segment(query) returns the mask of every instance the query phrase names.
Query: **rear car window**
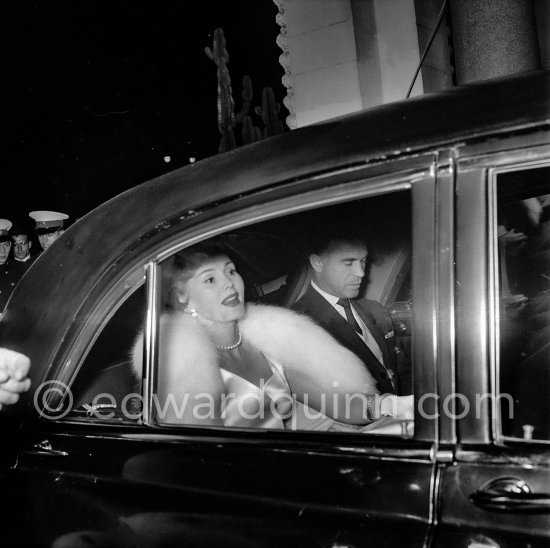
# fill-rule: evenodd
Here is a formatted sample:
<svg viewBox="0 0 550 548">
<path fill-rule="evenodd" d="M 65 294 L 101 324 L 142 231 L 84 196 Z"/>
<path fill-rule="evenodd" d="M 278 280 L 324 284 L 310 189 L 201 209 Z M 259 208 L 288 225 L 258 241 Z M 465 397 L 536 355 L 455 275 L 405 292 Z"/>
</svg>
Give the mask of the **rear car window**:
<svg viewBox="0 0 550 548">
<path fill-rule="evenodd" d="M 498 260 L 498 333 L 500 406 L 502 433 L 506 436 L 530 440 L 550 440 L 550 167 L 544 166 L 514 170 L 496 176 L 497 207 L 496 225 L 496 245 Z"/>
</svg>

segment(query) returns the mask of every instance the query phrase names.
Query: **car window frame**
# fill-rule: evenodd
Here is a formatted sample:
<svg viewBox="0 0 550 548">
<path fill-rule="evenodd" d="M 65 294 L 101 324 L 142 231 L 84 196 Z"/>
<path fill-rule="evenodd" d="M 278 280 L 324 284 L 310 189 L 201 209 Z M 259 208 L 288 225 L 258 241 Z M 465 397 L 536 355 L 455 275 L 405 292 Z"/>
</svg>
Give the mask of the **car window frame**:
<svg viewBox="0 0 550 548">
<path fill-rule="evenodd" d="M 144 363 L 145 377 L 147 381 L 147 391 L 144 395 L 145 401 L 144 423 L 161 429 L 184 429 L 197 428 L 190 425 L 174 425 L 158 423 L 149 413 L 153 406 L 153 395 L 156 389 L 155 364 L 158 353 L 158 331 L 160 283 L 161 276 L 159 275 L 160 263 L 178 251 L 203 240 L 231 230 L 266 220 L 319 207 L 348 202 L 415 187 L 419 189 L 421 182 L 425 184 L 427 192 L 432 192 L 434 181 L 432 164 L 431 168 L 412 174 L 391 173 L 375 179 L 363 179 L 347 184 L 356 188 L 348 189 L 344 197 L 338 187 L 332 187 L 318 192 L 317 199 L 311 201 L 311 193 L 306 193 L 266 205 L 262 213 L 257 213 L 256 217 L 251 219 L 247 211 L 237 214 L 237 219 L 233 213 L 226 219 L 216 219 L 216 226 L 205 232 L 203 226 L 196 232 L 187 233 L 171 246 L 159 252 L 155 258 L 147 264 L 148 278 L 148 286 L 153 294 L 149 294 L 148 301 L 153 308 L 148 314 L 148 330 L 145 337 Z M 430 427 L 422 429 L 415 424 L 415 439 L 433 438 L 433 421 L 430 421 Z M 426 190 L 422 199 L 416 198 L 417 208 L 424 206 L 426 195 Z M 226 432 L 226 427 L 208 427 L 220 433 Z M 250 433 L 254 429 L 232 429 Z M 378 438 L 393 438 L 394 436 L 377 435 Z M 428 219 L 428 225 L 434 222 Z"/>
</svg>

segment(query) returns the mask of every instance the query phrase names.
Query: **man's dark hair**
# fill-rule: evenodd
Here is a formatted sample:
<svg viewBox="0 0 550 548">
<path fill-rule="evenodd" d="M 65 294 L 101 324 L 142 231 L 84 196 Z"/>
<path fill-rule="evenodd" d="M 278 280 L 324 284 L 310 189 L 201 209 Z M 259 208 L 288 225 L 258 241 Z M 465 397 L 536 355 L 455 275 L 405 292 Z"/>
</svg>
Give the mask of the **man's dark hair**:
<svg viewBox="0 0 550 548">
<path fill-rule="evenodd" d="M 332 244 L 339 242 L 342 243 L 360 243 L 368 246 L 367 237 L 364 227 L 355 221 L 345 222 L 322 219 L 312 227 L 309 248 L 309 254 L 315 254 L 320 255 L 328 250 Z"/>
<path fill-rule="evenodd" d="M 11 237 L 20 236 L 27 236 L 27 240 L 29 241 L 31 240 L 31 236 L 30 231 L 22 227 L 18 226 L 12 226 L 9 232 L 9 233 Z"/>
</svg>

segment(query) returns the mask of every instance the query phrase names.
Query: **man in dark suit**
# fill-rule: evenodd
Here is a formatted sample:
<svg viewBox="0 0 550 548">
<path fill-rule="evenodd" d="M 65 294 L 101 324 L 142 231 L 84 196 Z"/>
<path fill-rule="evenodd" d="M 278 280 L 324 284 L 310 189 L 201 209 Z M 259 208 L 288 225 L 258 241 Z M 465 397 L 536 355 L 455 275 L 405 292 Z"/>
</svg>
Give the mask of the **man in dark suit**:
<svg viewBox="0 0 550 548">
<path fill-rule="evenodd" d="M 339 342 L 357 355 L 364 363 L 377 382 L 378 389 L 383 393 L 402 395 L 412 394 L 412 386 L 410 364 L 395 335 L 391 318 L 386 309 L 376 301 L 358 298 L 365 273 L 368 254 L 366 243 L 359 237 L 343 233 L 324 235 L 315 245 L 309 259 L 312 270 L 312 281 L 304 296 L 293 306 L 295 310 L 306 313 L 335 337 Z"/>
<path fill-rule="evenodd" d="M 32 241 L 30 239 L 29 233 L 26 229 L 19 227 L 11 227 L 10 234 L 12 239 L 13 257 L 12 268 L 18 272 L 18 280 L 34 262 L 37 256 L 31 256 Z"/>
</svg>

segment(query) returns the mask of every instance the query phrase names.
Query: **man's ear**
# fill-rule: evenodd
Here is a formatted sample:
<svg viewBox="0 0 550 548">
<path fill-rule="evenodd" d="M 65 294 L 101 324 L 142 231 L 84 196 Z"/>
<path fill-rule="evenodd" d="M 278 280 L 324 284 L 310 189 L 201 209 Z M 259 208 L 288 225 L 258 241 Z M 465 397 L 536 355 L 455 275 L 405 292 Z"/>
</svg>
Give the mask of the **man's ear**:
<svg viewBox="0 0 550 548">
<path fill-rule="evenodd" d="M 29 241 L 28 244 L 29 250 L 31 249 L 32 245 L 32 241 Z"/>
<path fill-rule="evenodd" d="M 309 257 L 309 261 L 312 267 L 316 272 L 320 272 L 322 271 L 323 263 L 322 259 L 319 255 L 315 254 L 311 254 Z"/>
</svg>

